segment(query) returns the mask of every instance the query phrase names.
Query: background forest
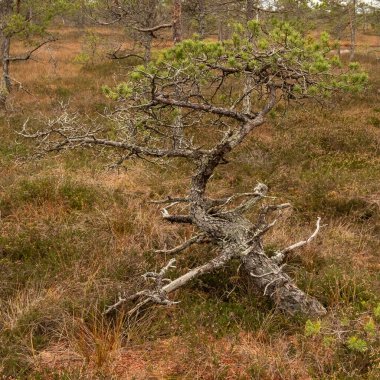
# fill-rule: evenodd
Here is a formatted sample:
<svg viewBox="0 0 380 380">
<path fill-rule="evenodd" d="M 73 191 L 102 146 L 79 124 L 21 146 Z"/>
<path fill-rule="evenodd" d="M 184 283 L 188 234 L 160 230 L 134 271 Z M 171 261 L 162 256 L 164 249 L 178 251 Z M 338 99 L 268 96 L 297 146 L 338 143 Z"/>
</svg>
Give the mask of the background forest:
<svg viewBox="0 0 380 380">
<path fill-rule="evenodd" d="M 380 14 L 380 2 L 327 0 L 316 3 L 307 1 L 191 0 L 0 0 L 1 73 L 0 104 L 0 377 L 7 379 L 376 379 L 380 377 Z M 168 276 L 173 279 L 214 258 L 216 248 L 207 240 L 177 253 L 171 249 L 189 241 L 194 232 L 193 226 L 172 224 L 155 201 L 188 194 L 191 164 L 176 157 L 164 160 L 148 157 L 140 152 L 107 149 L 92 143 L 66 144 L 67 132 L 86 137 L 90 130 L 102 128 L 103 138 L 118 139 L 123 126 L 131 122 L 140 144 L 159 143 L 141 127 L 156 128 L 143 119 L 118 118 L 116 111 L 133 101 L 136 108 L 145 100 L 144 79 L 158 73 L 175 79 L 174 97 L 186 96 L 179 72 L 194 59 L 188 75 L 198 78 L 197 87 L 214 88 L 209 76 L 225 58 L 227 68 L 222 69 L 221 95 L 216 104 L 241 111 L 236 118 L 258 117 L 250 111 L 271 96 L 258 90 L 251 100 L 237 98 L 253 84 L 247 72 L 254 73 L 245 55 L 250 43 L 270 55 L 275 34 L 284 39 L 297 64 L 305 58 L 312 80 L 325 74 L 330 82 L 311 82 L 303 87 L 283 76 L 290 71 L 281 71 L 281 96 L 266 114 L 266 122 L 250 134 L 213 172 L 209 185 L 210 192 L 221 199 L 236 193 L 258 196 L 251 188 L 258 183 L 265 183 L 278 204 L 292 204 L 265 237 L 265 253 L 272 258 L 282 248 L 312 236 L 318 216 L 322 226 L 313 240 L 286 256 L 284 271 L 299 287 L 326 308 L 327 315 L 286 314 L 243 271 L 240 261 L 195 278 L 168 298 L 177 304 L 161 305 L 149 304 L 130 314 L 136 303 L 127 301 L 125 306 L 105 316 L 104 311 L 122 296 L 135 294 L 148 286 L 142 275 L 162 269 L 174 255 L 178 261 Z M 175 104 L 147 116 L 173 123 L 173 149 L 181 148 L 181 125 L 192 131 L 202 123 L 230 128 L 216 113 L 190 113 Z M 220 138 L 220 130 L 197 135 L 191 142 L 202 148 Z M 224 47 L 216 61 L 197 62 L 200 55 Z M 279 51 L 274 65 L 280 68 L 288 51 Z M 58 135 L 37 134 L 47 130 L 59 131 Z M 197 105 L 205 100 L 198 94 Z M 254 219 L 258 210 L 248 213 Z M 173 84 L 163 82 L 162 89 Z"/>
</svg>

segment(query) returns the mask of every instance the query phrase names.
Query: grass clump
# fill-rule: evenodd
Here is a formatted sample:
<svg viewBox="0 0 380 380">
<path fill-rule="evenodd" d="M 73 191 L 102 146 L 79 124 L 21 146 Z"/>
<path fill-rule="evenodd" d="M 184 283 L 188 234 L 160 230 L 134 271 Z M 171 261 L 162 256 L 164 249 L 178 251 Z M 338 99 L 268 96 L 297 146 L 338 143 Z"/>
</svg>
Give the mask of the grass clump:
<svg viewBox="0 0 380 380">
<path fill-rule="evenodd" d="M 26 207 L 27 205 L 39 207 L 49 203 L 59 205 L 71 210 L 82 210 L 87 208 L 93 207 L 96 202 L 102 202 L 102 194 L 93 187 L 73 180 L 69 178 L 62 181 L 58 178 L 41 176 L 43 177 L 34 177 L 23 179 L 15 183 L 6 190 L 0 202 L 0 208 L 5 216 L 19 208 Z"/>
</svg>

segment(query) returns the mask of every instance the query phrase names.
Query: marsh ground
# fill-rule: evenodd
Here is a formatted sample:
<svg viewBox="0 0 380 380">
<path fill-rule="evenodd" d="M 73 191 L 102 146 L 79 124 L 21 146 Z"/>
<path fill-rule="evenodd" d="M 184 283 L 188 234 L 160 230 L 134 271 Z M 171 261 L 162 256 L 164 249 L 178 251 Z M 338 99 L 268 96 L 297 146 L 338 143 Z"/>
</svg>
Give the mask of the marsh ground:
<svg viewBox="0 0 380 380">
<path fill-rule="evenodd" d="M 151 253 L 154 248 L 172 246 L 189 235 L 190 231 L 162 223 L 158 208 L 147 202 L 164 194 L 182 194 L 186 188 L 188 173 L 185 167 L 173 178 L 171 167 L 158 167 L 146 162 L 130 161 L 123 170 L 107 170 L 107 158 L 90 152 L 71 152 L 38 160 L 28 159 L 34 144 L 18 137 L 16 132 L 29 117 L 29 123 L 38 123 L 58 112 L 63 102 L 71 109 L 96 119 L 109 104 L 100 91 L 102 84 L 112 85 L 128 74 L 129 62 L 104 60 L 101 54 L 123 37 L 121 33 L 97 29 L 102 36 L 91 62 L 83 64 L 76 58 L 87 45 L 84 33 L 75 29 L 57 29 L 60 40 L 39 53 L 36 60 L 13 66 L 12 76 L 23 85 L 10 98 L 9 111 L 0 118 L 0 265 L 2 279 L 0 285 L 0 369 L 5 379 L 352 379 L 376 379 L 380 377 L 379 346 L 380 310 L 380 60 L 364 41 L 357 57 L 369 72 L 371 86 L 365 93 L 334 100 L 333 105 L 292 106 L 286 110 L 279 108 L 271 114 L 270 121 L 237 151 L 230 164 L 219 170 L 212 183 L 213 190 L 221 194 L 250 190 L 257 181 L 267 182 L 273 195 L 295 206 L 269 238 L 272 250 L 309 235 L 318 215 L 326 225 L 316 242 L 290 257 L 287 268 L 300 286 L 320 299 L 328 308 L 329 314 L 322 322 L 291 319 L 278 313 L 247 283 L 237 267 L 204 277 L 174 296 L 182 302 L 170 308 L 155 307 L 131 320 L 106 320 L 101 315 L 104 306 L 113 300 L 120 289 L 136 289 L 141 283 L 139 275 L 167 261 Z M 178 270 L 186 270 L 213 253 L 199 247 L 178 258 Z"/>
</svg>

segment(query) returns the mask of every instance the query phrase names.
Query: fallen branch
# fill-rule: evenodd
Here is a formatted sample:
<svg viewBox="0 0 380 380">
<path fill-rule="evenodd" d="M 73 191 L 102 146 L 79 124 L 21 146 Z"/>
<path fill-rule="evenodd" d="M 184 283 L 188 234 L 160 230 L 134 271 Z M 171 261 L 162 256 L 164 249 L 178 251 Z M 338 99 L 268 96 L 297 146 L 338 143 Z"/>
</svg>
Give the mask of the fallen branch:
<svg viewBox="0 0 380 380">
<path fill-rule="evenodd" d="M 232 259 L 232 256 L 225 254 L 221 254 L 221 255 L 204 264 L 193 269 L 162 287 L 151 290 L 144 290 L 128 297 L 120 297 L 116 303 L 110 306 L 105 310 L 104 314 L 109 314 L 114 311 L 117 310 L 129 301 L 133 301 L 142 297 L 146 297 L 137 306 L 130 310 L 127 314 L 132 315 L 143 306 L 151 302 L 161 304 L 170 305 L 176 303 L 167 299 L 167 295 L 172 292 L 185 285 L 192 280 L 206 273 L 208 273 L 218 269 L 226 265 L 226 263 Z M 176 260 L 173 259 L 161 270 L 160 275 L 164 269 L 164 274 Z"/>
</svg>

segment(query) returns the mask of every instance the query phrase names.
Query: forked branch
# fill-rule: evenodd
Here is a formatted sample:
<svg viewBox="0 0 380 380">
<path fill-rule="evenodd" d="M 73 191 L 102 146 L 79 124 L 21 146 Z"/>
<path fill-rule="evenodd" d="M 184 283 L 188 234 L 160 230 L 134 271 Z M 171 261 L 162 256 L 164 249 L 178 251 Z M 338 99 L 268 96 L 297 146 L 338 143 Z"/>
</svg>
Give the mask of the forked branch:
<svg viewBox="0 0 380 380">
<path fill-rule="evenodd" d="M 25 61 L 31 59 L 31 58 L 33 54 L 34 53 L 45 45 L 51 42 L 57 41 L 57 38 L 53 37 L 49 38 L 49 39 L 42 42 L 28 52 L 23 55 L 17 56 L 12 56 L 4 57 L 4 61 L 16 62 L 17 61 Z"/>
<path fill-rule="evenodd" d="M 193 269 L 183 275 L 161 287 L 157 287 L 152 290 L 144 290 L 128 297 L 120 297 L 116 303 L 110 306 L 105 310 L 104 314 L 109 314 L 114 311 L 117 310 L 129 301 L 133 301 L 138 299 L 142 299 L 137 306 L 130 310 L 127 315 L 130 315 L 138 311 L 143 306 L 150 302 L 159 304 L 170 305 L 177 303 L 169 300 L 167 297 L 168 294 L 187 284 L 194 279 L 202 275 L 213 271 L 225 266 L 232 258 L 232 256 L 225 254 L 221 254 L 207 263 Z M 164 274 L 172 266 L 175 261 L 173 258 L 160 272 L 164 271 Z M 162 285 L 162 280 L 158 285 Z"/>
</svg>

